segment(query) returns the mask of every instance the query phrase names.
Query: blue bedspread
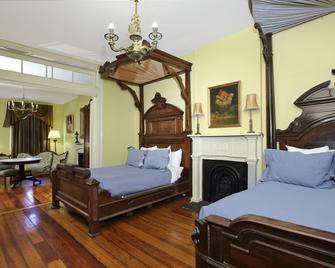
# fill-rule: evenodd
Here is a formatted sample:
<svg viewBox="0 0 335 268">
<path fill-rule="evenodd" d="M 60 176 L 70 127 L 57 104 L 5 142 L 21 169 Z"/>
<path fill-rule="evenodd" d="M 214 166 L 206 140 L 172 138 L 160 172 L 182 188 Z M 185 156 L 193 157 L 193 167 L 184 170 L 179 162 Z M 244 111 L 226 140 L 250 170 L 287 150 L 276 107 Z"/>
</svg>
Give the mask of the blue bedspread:
<svg viewBox="0 0 335 268">
<path fill-rule="evenodd" d="M 134 167 L 126 165 L 119 165 L 121 166 L 116 166 L 100 168 L 91 168 L 91 177 L 95 179 L 100 182 L 100 188 L 108 191 L 115 196 L 119 196 L 138 192 L 170 184 L 171 178 L 171 173 L 169 170 L 147 169 Z"/>
<path fill-rule="evenodd" d="M 335 213 L 334 209 L 335 199 L 335 189 L 317 189 L 276 182 L 263 182 L 248 190 L 231 195 L 201 209 L 199 216 L 201 219 L 209 215 L 218 215 L 233 220 L 245 214 L 253 214 L 272 218 L 319 229 L 335 233 Z"/>
</svg>

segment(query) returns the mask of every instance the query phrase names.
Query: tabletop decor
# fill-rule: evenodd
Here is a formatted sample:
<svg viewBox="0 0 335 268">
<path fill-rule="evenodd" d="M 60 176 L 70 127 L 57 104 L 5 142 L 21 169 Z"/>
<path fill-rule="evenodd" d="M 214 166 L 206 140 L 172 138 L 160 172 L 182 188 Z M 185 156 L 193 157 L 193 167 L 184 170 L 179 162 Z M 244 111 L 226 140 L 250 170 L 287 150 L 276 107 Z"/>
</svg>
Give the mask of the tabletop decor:
<svg viewBox="0 0 335 268">
<path fill-rule="evenodd" d="M 252 111 L 256 111 L 259 110 L 259 107 L 257 103 L 256 94 L 248 94 L 246 100 L 246 107 L 245 105 L 244 111 L 249 111 L 249 129 L 248 133 L 254 133 L 253 127 L 252 112 Z"/>
<path fill-rule="evenodd" d="M 213 87 L 209 87 L 209 108 L 210 112 L 209 119 L 210 124 L 209 127 L 211 128 L 234 127 L 240 126 L 240 81 L 236 81 L 238 82 L 234 82 Z"/>
</svg>

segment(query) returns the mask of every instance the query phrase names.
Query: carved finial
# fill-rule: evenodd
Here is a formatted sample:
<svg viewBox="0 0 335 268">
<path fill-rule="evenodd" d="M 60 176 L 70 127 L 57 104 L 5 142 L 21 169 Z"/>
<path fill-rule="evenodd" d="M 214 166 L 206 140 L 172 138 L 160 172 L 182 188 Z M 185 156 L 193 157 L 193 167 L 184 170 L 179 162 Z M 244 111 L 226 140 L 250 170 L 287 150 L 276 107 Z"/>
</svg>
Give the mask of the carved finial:
<svg viewBox="0 0 335 268">
<path fill-rule="evenodd" d="M 162 97 L 160 93 L 158 91 L 155 95 L 155 97 L 150 101 L 153 103 L 159 107 L 157 108 L 164 108 L 165 105 L 167 100 L 165 99 L 167 98 Z"/>
</svg>

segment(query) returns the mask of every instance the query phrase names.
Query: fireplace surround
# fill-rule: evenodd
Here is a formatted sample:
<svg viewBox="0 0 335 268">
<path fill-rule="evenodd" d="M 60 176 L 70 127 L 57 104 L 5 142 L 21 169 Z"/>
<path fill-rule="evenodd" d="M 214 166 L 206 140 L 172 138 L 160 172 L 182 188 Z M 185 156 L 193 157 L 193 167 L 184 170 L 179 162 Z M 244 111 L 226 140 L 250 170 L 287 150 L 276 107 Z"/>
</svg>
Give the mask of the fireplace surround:
<svg viewBox="0 0 335 268">
<path fill-rule="evenodd" d="M 246 133 L 244 134 L 205 135 L 189 135 L 192 139 L 192 202 L 198 202 L 204 200 L 203 195 L 204 185 L 203 175 L 204 168 L 203 163 L 207 160 L 216 160 L 238 162 L 246 164 L 246 170 L 247 176 L 244 176 L 245 182 L 244 186 L 237 190 L 238 191 L 254 186 L 260 176 L 262 168 L 261 158 L 262 154 L 262 139 L 263 135 L 260 133 Z M 219 196 L 220 188 L 218 192 L 214 192 L 211 197 L 204 196 L 207 199 L 215 199 Z M 232 177 L 234 177 L 234 171 L 225 171 L 228 173 L 230 172 Z M 218 180 L 221 175 L 221 177 L 230 177 L 221 174 L 220 176 L 216 175 Z M 220 186 L 224 191 L 226 186 Z M 238 186 L 230 185 L 233 188 Z"/>
</svg>

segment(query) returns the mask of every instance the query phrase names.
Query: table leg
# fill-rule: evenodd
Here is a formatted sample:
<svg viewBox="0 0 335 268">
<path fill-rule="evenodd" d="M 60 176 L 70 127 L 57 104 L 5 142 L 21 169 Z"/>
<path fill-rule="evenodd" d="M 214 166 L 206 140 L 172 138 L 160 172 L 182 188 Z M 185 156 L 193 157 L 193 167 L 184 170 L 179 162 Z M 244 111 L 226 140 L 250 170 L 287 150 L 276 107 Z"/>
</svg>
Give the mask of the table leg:
<svg viewBox="0 0 335 268">
<path fill-rule="evenodd" d="M 19 167 L 19 172 L 18 176 L 14 182 L 14 183 L 11 188 L 13 189 L 14 188 L 18 185 L 17 184 L 21 183 L 23 179 L 24 181 L 25 177 L 25 173 L 24 164 L 20 164 Z"/>
</svg>

